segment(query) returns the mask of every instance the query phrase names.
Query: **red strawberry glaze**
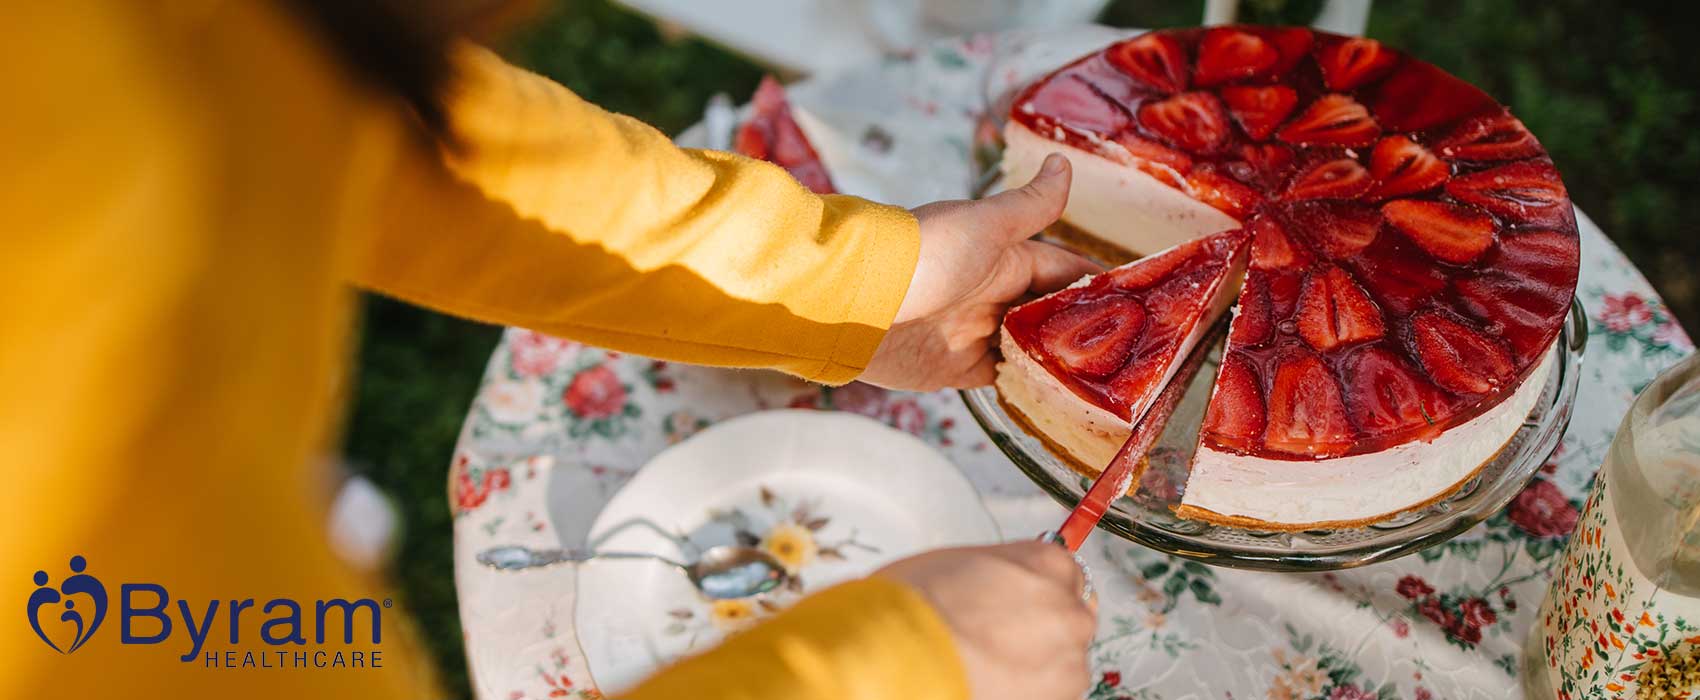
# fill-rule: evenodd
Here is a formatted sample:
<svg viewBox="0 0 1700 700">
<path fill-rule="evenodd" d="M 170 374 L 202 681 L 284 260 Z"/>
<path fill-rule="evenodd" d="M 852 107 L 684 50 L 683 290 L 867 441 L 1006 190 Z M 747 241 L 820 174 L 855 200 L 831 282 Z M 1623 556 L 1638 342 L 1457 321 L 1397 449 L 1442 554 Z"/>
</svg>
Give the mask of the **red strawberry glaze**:
<svg viewBox="0 0 1700 700">
<path fill-rule="evenodd" d="M 1250 235 L 1236 230 L 1201 238 L 1094 277 L 1085 285 L 1067 289 L 1015 308 L 1005 316 L 1004 327 L 1011 339 L 1081 398 L 1125 420 L 1133 421 L 1132 411 L 1158 390 L 1170 360 L 1179 361 L 1180 345 L 1207 312 L 1216 292 L 1236 266 L 1234 260 L 1246 250 Z"/>
<path fill-rule="evenodd" d="M 836 191 L 824 165 L 793 118 L 782 86 L 771 76 L 764 76 L 752 99 L 752 116 L 740 126 L 734 138 L 734 150 L 743 155 L 777 164 L 784 168 L 801 183 L 817 194 L 831 194 Z"/>
<path fill-rule="evenodd" d="M 1225 361 L 1201 441 L 1217 449 L 1278 459 L 1310 459 L 1376 452 L 1416 439 L 1428 439 L 1504 401 L 1541 360 L 1564 322 L 1579 270 L 1578 237 L 1567 191 L 1541 145 L 1515 117 L 1480 90 L 1434 66 L 1375 41 L 1295 28 L 1235 26 L 1155 31 L 1079 59 L 1025 89 L 1014 103 L 1010 119 L 1035 133 L 1160 176 L 1161 181 L 1242 221 L 1255 242 Z M 1116 411 L 1110 383 L 1053 364 L 1046 367 L 1088 401 Z M 1010 314 L 1010 326 L 1037 346 L 1037 317 L 1109 292 L 1081 292 L 1041 313 L 1037 302 Z M 1096 279 L 1087 289 L 1106 289 L 1114 283 Z M 1138 340 L 1129 352 L 1144 359 Z"/>
</svg>

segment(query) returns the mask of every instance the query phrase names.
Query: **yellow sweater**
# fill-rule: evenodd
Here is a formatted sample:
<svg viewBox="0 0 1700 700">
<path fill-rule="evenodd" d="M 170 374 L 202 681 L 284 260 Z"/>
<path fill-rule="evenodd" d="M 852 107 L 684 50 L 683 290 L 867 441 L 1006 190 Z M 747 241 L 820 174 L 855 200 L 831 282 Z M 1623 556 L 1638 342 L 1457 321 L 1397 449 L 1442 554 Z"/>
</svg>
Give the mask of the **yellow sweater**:
<svg viewBox="0 0 1700 700">
<path fill-rule="evenodd" d="M 0 511 L 0 597 L 15 612 L 0 627 L 0 697 L 435 697 L 432 674 L 412 644 L 403 606 L 382 610 L 382 643 L 373 644 L 359 609 L 346 643 L 334 609 L 317 643 L 314 600 L 384 598 L 383 584 L 356 575 L 327 548 L 325 455 L 334 449 L 356 285 L 487 322 L 524 326 L 640 354 L 704 364 L 776 368 L 825 382 L 847 382 L 864 367 L 904 295 L 917 251 L 917 225 L 903 210 L 807 192 L 776 167 L 721 153 L 680 150 L 647 126 L 589 105 L 559 86 L 467 46 L 453 57 L 464 75 L 449 103 L 450 122 L 469 146 L 447 157 L 415 136 L 395 103 L 357 90 L 310 34 L 279 9 L 262 2 L 64 0 L 18 6 L 0 31 L 0 154 L 0 228 L 8 244 L 0 260 L 0 443 L 7 451 Z M 754 632 L 657 677 L 632 698 L 960 698 L 967 690 L 947 629 L 917 593 L 892 583 L 861 582 L 823 593 Z M 76 554 L 110 599 L 102 624 L 75 653 L 58 654 L 15 611 L 66 580 Z M 225 669 L 223 652 L 361 651 L 382 650 L 382 669 Z M 268 645 L 261 625 L 285 613 L 263 607 L 279 597 L 301 601 L 303 644 Z M 46 640 L 66 649 L 77 634 L 63 601 L 32 601 Z M 170 600 L 138 588 L 125 620 L 122 589 L 153 582 Z M 90 623 L 97 612 L 88 594 L 71 595 L 77 614 Z"/>
</svg>

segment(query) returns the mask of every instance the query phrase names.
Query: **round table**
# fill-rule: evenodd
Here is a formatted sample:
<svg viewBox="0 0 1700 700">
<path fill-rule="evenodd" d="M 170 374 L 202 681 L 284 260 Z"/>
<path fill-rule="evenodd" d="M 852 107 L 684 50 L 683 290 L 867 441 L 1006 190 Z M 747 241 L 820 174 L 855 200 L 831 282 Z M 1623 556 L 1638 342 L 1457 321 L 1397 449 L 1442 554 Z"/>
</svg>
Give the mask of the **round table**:
<svg viewBox="0 0 1700 700">
<path fill-rule="evenodd" d="M 1458 538 L 1400 560 L 1329 574 L 1278 574 L 1209 568 L 1096 532 L 1082 549 L 1101 591 L 1100 630 L 1091 652 L 1096 684 L 1088 698 L 1502 698 L 1517 692 L 1518 652 L 1589 483 L 1633 395 L 1694 347 L 1642 276 L 1580 211 L 1583 268 L 1578 293 L 1591 323 L 1578 401 L 1569 430 L 1553 459 L 1506 511 Z M 1023 477 L 978 429 L 955 392 L 910 395 L 859 384 L 827 389 L 774 373 L 683 366 L 596 349 L 521 329 L 509 329 L 495 350 L 451 461 L 450 492 L 455 513 L 456 579 L 473 686 L 483 699 L 598 697 L 573 627 L 575 575 L 571 568 L 507 575 L 483 570 L 473 554 L 493 544 L 580 545 L 601 505 L 654 454 L 715 422 L 761 409 L 793 407 L 856 412 L 913 433 L 943 452 L 971 479 L 1007 537 L 1054 527 L 1064 511 Z M 904 59 L 794 86 L 791 95 L 822 155 L 846 191 L 906 205 L 969 194 L 971 134 L 995 58 L 1031 35 L 997 35 L 943 41 Z"/>
</svg>

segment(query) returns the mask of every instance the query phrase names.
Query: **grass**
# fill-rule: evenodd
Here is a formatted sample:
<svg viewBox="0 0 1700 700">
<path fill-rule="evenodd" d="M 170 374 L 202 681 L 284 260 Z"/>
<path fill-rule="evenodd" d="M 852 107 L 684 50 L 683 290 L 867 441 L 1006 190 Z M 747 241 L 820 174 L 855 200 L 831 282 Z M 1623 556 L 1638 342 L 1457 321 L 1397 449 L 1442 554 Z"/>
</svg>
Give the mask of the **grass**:
<svg viewBox="0 0 1700 700">
<path fill-rule="evenodd" d="M 1574 198 L 1651 278 L 1688 329 L 1700 331 L 1700 278 L 1692 267 L 1700 258 L 1700 195 L 1700 136 L 1690 127 L 1700 116 L 1700 54 L 1687 49 L 1676 3 L 1602 3 L 1584 0 L 1428 3 L 1384 0 L 1375 6 L 1368 34 L 1411 52 L 1482 86 L 1512 106 L 1551 151 Z M 420 621 L 450 694 L 469 695 L 452 577 L 451 524 L 445 493 L 445 472 L 456 435 L 499 330 L 372 297 L 366 303 L 358 387 L 344 449 L 359 470 L 397 498 L 406 528 L 394 572 L 404 604 Z M 698 119 L 708 95 L 723 91 L 736 96 L 749 95 L 762 72 L 756 65 L 700 41 L 665 37 L 651 22 L 600 0 L 572 0 L 556 7 L 504 48 L 510 58 L 564 83 L 589 100 L 674 133 Z M 1106 24 L 1157 27 L 1191 24 L 1201 15 L 1202 2 L 1118 0 L 1104 14 Z M 1246 20 L 1289 23 L 1314 11 L 1318 1 L 1247 0 Z"/>
</svg>

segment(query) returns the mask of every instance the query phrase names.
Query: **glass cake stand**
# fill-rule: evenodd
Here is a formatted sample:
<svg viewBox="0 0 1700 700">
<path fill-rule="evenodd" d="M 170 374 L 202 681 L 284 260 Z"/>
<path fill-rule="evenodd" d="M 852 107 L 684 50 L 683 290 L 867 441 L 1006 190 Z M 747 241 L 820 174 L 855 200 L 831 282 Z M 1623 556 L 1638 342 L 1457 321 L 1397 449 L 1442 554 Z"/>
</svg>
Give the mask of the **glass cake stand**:
<svg viewBox="0 0 1700 700">
<path fill-rule="evenodd" d="M 1159 551 L 1214 565 L 1273 571 L 1319 571 L 1349 568 L 1400 557 L 1453 538 L 1504 509 L 1556 450 L 1572 414 L 1587 331 L 1587 318 L 1575 298 L 1552 352 L 1556 354 L 1540 400 L 1503 450 L 1475 476 L 1446 498 L 1371 526 L 1291 532 L 1265 532 L 1178 518 L 1172 510 L 1179 504 L 1220 352 L 1218 346 L 1191 384 L 1184 399 L 1148 457 L 1150 464 L 1135 495 L 1115 500 L 1098 527 Z M 977 118 L 972 150 L 973 197 L 1000 190 L 1001 131 L 1015 93 L 1032 80 L 1092 50 L 1141 31 L 1099 28 L 1060 33 L 1040 33 L 1015 39 L 1000 47 L 981 89 L 985 106 Z M 1008 413 L 992 387 L 961 392 L 969 410 L 999 449 L 1042 490 L 1070 509 L 1078 503 L 1093 481 L 1070 467 Z M 1130 259 L 1125 252 L 1097 249 L 1076 235 L 1059 235 L 1055 229 L 1039 237 L 1073 249 L 1110 267 Z"/>
<path fill-rule="evenodd" d="M 1431 505 L 1407 511 L 1387 521 L 1362 527 L 1286 532 L 1265 532 L 1178 518 L 1172 510 L 1179 504 L 1220 352 L 1218 347 L 1192 382 L 1182 403 L 1149 456 L 1150 464 L 1136 493 L 1115 500 L 1098 527 L 1149 548 L 1214 565 L 1274 571 L 1318 571 L 1348 568 L 1396 558 L 1442 542 L 1460 534 L 1502 510 L 1552 455 L 1567 427 L 1576 395 L 1588 323 L 1579 302 L 1574 301 L 1552 352 L 1557 355 L 1539 401 L 1502 452 L 1452 494 Z M 1027 431 L 1005 409 L 992 387 L 961 392 L 970 412 L 1000 450 L 1042 490 L 1070 509 L 1078 503 L 1093 480 L 1079 473 Z"/>
</svg>

